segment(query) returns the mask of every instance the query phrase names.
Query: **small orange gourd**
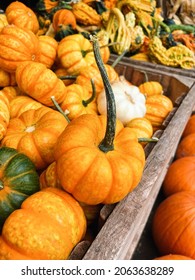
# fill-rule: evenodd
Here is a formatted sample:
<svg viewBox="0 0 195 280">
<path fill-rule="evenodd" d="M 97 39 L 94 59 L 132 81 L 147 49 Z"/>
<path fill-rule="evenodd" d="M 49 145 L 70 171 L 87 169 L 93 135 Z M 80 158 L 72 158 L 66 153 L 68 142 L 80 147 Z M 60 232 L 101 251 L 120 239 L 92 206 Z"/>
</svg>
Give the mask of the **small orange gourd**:
<svg viewBox="0 0 195 280">
<path fill-rule="evenodd" d="M 55 61 L 56 60 L 57 52 L 58 43 L 53 37 L 45 35 L 41 35 L 38 37 L 39 39 L 40 57 L 39 62 L 40 62 L 47 66 L 47 68 L 51 68 Z"/>
<path fill-rule="evenodd" d="M 195 156 L 195 133 L 190 133 L 190 134 L 181 139 L 177 147 L 176 154 L 177 155 L 175 155 L 177 159 L 184 157 L 193 156 Z"/>
<path fill-rule="evenodd" d="M 61 190 L 54 188 L 47 188 L 30 196 L 22 203 L 21 208 L 13 212 L 8 218 L 4 224 L 0 238 L 0 260 L 67 260 L 72 250 L 84 236 L 86 231 L 86 219 L 83 211 L 80 205 L 72 196 Z"/>
</svg>

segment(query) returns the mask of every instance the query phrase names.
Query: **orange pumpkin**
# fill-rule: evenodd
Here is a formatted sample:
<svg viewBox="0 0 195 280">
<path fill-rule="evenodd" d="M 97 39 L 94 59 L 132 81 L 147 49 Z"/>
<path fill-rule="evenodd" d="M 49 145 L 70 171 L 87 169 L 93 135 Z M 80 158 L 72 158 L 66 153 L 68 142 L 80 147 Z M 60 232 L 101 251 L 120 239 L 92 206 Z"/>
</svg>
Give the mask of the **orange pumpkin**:
<svg viewBox="0 0 195 280">
<path fill-rule="evenodd" d="M 164 95 L 160 95 L 159 94 L 155 95 L 152 95 L 147 97 L 146 100 L 146 112 L 145 116 L 151 123 L 153 127 L 154 131 L 160 128 L 166 118 L 173 108 L 173 104 L 170 98 Z"/>
<path fill-rule="evenodd" d="M 5 11 L 8 23 L 11 24 L 15 25 L 21 28 L 26 28 L 36 34 L 38 32 L 39 28 L 39 23 L 36 15 L 32 9 L 26 6 L 26 5 L 19 1 L 14 1 L 8 5 Z"/>
<path fill-rule="evenodd" d="M 75 83 L 87 88 L 89 92 L 92 92 L 92 88 L 91 79 L 93 79 L 97 95 L 103 90 L 104 86 L 99 69 L 98 70 L 97 64 L 93 64 L 89 66 L 82 69 L 76 79 Z M 110 83 L 112 83 L 119 80 L 119 78 L 118 74 L 112 66 L 108 64 L 104 64 L 104 66 L 108 75 Z"/>
<path fill-rule="evenodd" d="M 169 255 L 165 255 L 158 257 L 157 257 L 152 260 L 194 260 L 191 258 L 183 255 L 173 254 L 167 254 Z"/>
<path fill-rule="evenodd" d="M 76 29 L 76 19 L 72 11 L 67 9 L 61 9 L 54 13 L 52 21 L 53 28 L 56 33 L 60 28 L 62 26 L 66 26 L 70 25 L 73 29 Z"/>
<path fill-rule="evenodd" d="M 177 254 L 186 256 L 195 259 L 195 240 L 194 236 L 195 226 L 195 191 L 181 191 L 170 196 L 163 201 L 161 203 L 156 210 L 154 216 L 152 224 L 153 239 L 157 248 L 162 255 L 171 254 Z"/>
<path fill-rule="evenodd" d="M 195 133 L 195 114 L 193 115 L 189 118 L 189 119 L 183 132 L 182 137 L 184 137 L 192 133 Z"/>
<path fill-rule="evenodd" d="M 75 199 L 64 191 L 54 188 L 48 188 L 43 190 L 42 190 L 29 197 L 22 203 L 21 208 L 13 212 L 7 219 L 4 224 L 0 238 L 0 260 L 64 260 L 68 258 L 72 250 L 84 236 L 86 231 L 86 219 L 83 210 Z"/>
<path fill-rule="evenodd" d="M 0 33 L 4 26 L 5 27 L 7 25 L 8 25 L 7 17 L 6 16 L 3 10 L 0 10 Z"/>
<path fill-rule="evenodd" d="M 135 118 L 130 121 L 125 125 L 130 128 L 131 128 L 131 130 L 135 132 L 137 136 L 137 138 L 151 138 L 153 134 L 153 129 L 152 125 L 150 121 L 144 117 L 140 118 Z M 146 142 L 142 142 L 142 145 L 145 146 L 146 144 Z"/>
<path fill-rule="evenodd" d="M 53 103 L 50 97 L 54 96 L 57 102 L 60 103 L 63 101 L 64 96 L 66 93 L 66 87 L 62 80 L 58 79 L 57 75 L 50 69 L 47 68 L 44 64 L 37 62 L 23 62 L 17 67 L 16 74 L 16 80 L 19 88 L 23 91 L 28 95 L 41 103 L 47 106 L 53 106 Z"/>
<path fill-rule="evenodd" d="M 195 191 L 195 158 L 194 156 L 188 157 L 183 157 L 174 161 L 169 167 L 166 175 L 164 179 L 162 188 L 165 195 L 166 196 L 170 196 L 170 195 L 180 191 L 189 190 Z"/>
<path fill-rule="evenodd" d="M 92 96 L 91 92 L 90 94 L 86 88 L 76 84 L 72 84 L 72 85 L 67 86 L 67 92 L 62 103 L 61 102 L 60 106 L 65 113 L 67 113 L 68 117 L 70 120 L 74 119 L 83 114 L 97 114 L 97 105 L 95 97 L 95 92 Z"/>
<path fill-rule="evenodd" d="M 19 64 L 24 61 L 29 61 L 27 62 L 35 61 L 39 61 L 40 56 L 39 43 L 38 37 L 31 31 L 27 29 L 20 28 L 14 25 L 6 25 L 2 30 L 0 34 L 0 68 L 6 71 L 11 72 L 15 72 L 16 69 Z"/>
<path fill-rule="evenodd" d="M 51 68 L 55 61 L 57 55 L 57 51 L 58 43 L 53 37 L 45 35 L 41 35 L 37 38 L 39 38 L 40 54 L 40 58 L 39 61 L 47 66 L 47 68 Z"/>
<path fill-rule="evenodd" d="M 30 109 L 37 109 L 44 106 L 39 102 L 38 102 L 30 97 L 29 96 L 21 95 L 22 96 L 17 96 L 10 101 L 10 117 L 13 118 L 19 117 L 22 113 Z"/>
<path fill-rule="evenodd" d="M 58 47 L 57 54 L 60 65 L 67 70 L 68 73 L 72 75 L 77 75 L 79 74 L 81 69 L 87 66 L 89 66 L 95 62 L 94 53 L 93 55 L 92 45 L 89 40 L 85 38 L 82 34 L 76 34 L 72 35 L 69 35 L 64 38 L 59 42 Z"/>
<path fill-rule="evenodd" d="M 182 139 L 179 143 L 177 147 L 176 153 L 175 155 L 177 159 L 184 157 L 193 156 L 195 156 L 195 133 L 191 133 Z"/>
<path fill-rule="evenodd" d="M 10 102 L 17 96 L 24 95 L 24 93 L 20 91 L 20 89 L 16 86 L 8 86 L 4 87 L 1 91 L 5 94 L 9 101 Z"/>
<path fill-rule="evenodd" d="M 0 91 L 0 140 L 5 136 L 10 119 L 10 106 L 9 101 L 5 94 L 4 95 L 3 91 Z"/>
<path fill-rule="evenodd" d="M 35 165 L 37 169 L 41 169 L 45 168 L 54 161 L 54 157 L 53 152 L 54 146 L 59 136 L 65 128 L 67 124 L 66 120 L 62 114 L 52 109 L 43 106 L 37 109 L 30 109 L 22 113 L 19 117 L 11 119 L 8 126 L 6 134 L 2 141 L 2 145 L 5 146 L 14 148 L 28 156 L 32 161 Z"/>
<path fill-rule="evenodd" d="M 41 172 L 40 177 L 40 188 L 42 189 L 46 188 L 51 187 L 62 189 L 62 188 L 57 177 L 56 166 L 56 162 L 54 161 L 45 169 Z"/>
<path fill-rule="evenodd" d="M 15 73 L 10 73 L 6 71 L 5 71 L 2 69 L 0 69 L 0 87 L 13 86 L 17 85 L 16 84 L 15 75 Z"/>
<path fill-rule="evenodd" d="M 139 89 L 141 93 L 146 94 L 144 95 L 149 96 L 159 94 L 163 94 L 163 88 L 161 84 L 157 81 L 148 81 L 146 82 L 145 82 L 139 85 Z"/>
<path fill-rule="evenodd" d="M 93 44 L 94 52 L 104 83 L 106 89 L 108 108 L 107 117 L 103 115 L 84 114 L 75 119 L 70 122 L 60 136 L 56 144 L 54 153 L 57 166 L 57 175 L 61 185 L 66 191 L 70 193 L 79 201 L 90 205 L 94 205 L 102 203 L 114 203 L 119 201 L 135 188 L 141 179 L 145 163 L 145 154 L 142 146 L 138 142 L 136 135 L 132 132 L 130 128 L 124 128 L 123 124 L 118 120 L 116 120 L 116 112 L 114 96 L 98 47 L 98 42 L 94 39 Z"/>
<path fill-rule="evenodd" d="M 69 76 L 66 69 L 62 68 L 59 67 L 59 68 L 54 69 L 54 73 L 56 74 L 59 79 L 61 79 L 66 86 L 70 85 L 70 84 L 74 83 L 74 82 L 76 78 L 77 77 L 71 76 Z M 68 77 L 72 77 L 70 79 L 66 78 Z"/>
</svg>

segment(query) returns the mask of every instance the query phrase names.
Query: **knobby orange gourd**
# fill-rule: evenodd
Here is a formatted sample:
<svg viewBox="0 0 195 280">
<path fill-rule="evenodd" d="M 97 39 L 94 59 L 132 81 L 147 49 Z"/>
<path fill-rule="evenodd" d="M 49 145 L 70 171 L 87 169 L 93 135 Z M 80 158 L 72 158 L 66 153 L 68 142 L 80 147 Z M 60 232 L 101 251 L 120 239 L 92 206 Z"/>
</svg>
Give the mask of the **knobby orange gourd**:
<svg viewBox="0 0 195 280">
<path fill-rule="evenodd" d="M 141 179 L 145 163 L 145 154 L 142 146 L 138 141 L 136 134 L 129 128 L 124 128 L 123 124 L 116 118 L 116 110 L 114 97 L 110 83 L 103 63 L 100 55 L 98 42 L 93 39 L 93 45 L 96 61 L 101 73 L 106 92 L 108 104 L 108 110 L 107 117 L 104 115 L 99 116 L 90 114 L 83 115 L 71 121 L 60 136 L 55 146 L 54 155 L 56 162 L 57 175 L 60 183 L 65 190 L 70 193 L 80 202 L 93 205 L 101 203 L 114 203 L 119 201 L 123 198 L 136 187 Z"/>
</svg>

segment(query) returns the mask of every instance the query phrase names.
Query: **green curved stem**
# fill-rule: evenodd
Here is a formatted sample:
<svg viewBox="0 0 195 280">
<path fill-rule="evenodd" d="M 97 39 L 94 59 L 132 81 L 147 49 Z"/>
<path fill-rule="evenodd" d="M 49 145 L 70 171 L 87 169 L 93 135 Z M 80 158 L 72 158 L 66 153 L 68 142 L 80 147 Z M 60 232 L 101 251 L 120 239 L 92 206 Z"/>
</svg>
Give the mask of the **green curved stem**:
<svg viewBox="0 0 195 280">
<path fill-rule="evenodd" d="M 95 98 L 96 94 L 96 90 L 95 85 L 93 79 L 91 79 L 92 90 L 92 94 L 90 98 L 86 100 L 83 100 L 82 103 L 86 108 Z"/>
<path fill-rule="evenodd" d="M 70 119 L 68 117 L 66 113 L 65 115 L 65 113 L 55 99 L 55 97 L 53 96 L 51 96 L 51 99 L 53 103 L 59 112 L 63 114 L 63 115 L 67 121 L 69 123 L 70 123 Z"/>
<path fill-rule="evenodd" d="M 104 152 L 108 152 L 109 151 L 114 150 L 114 144 L 113 144 L 115 136 L 116 126 L 116 107 L 114 95 L 111 85 L 109 81 L 108 75 L 100 54 L 100 50 L 98 41 L 95 37 L 91 36 L 91 40 L 92 40 L 95 59 L 101 75 L 103 82 L 105 90 L 106 95 L 107 107 L 107 123 L 105 135 L 103 139 L 99 145 L 99 149 Z"/>
</svg>

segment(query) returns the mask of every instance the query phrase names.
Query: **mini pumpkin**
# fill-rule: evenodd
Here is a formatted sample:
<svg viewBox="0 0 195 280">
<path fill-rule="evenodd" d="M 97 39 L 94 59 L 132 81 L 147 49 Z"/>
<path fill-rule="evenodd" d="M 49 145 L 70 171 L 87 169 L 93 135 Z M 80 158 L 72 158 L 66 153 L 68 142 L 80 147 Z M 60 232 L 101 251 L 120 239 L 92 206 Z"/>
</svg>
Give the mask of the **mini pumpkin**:
<svg viewBox="0 0 195 280">
<path fill-rule="evenodd" d="M 195 114 L 191 115 L 187 123 L 183 132 L 182 137 L 183 138 L 188 135 L 192 133 L 195 133 Z"/>
<path fill-rule="evenodd" d="M 6 96 L 3 91 L 0 91 L 0 140 L 5 136 L 10 119 L 10 106 L 8 98 Z"/>
<path fill-rule="evenodd" d="M 59 136 L 67 125 L 67 121 L 62 114 L 48 107 L 43 106 L 37 109 L 30 109 L 22 113 L 19 117 L 13 118 L 9 121 L 9 124 L 7 129 L 6 134 L 2 140 L 2 145 L 5 146 L 14 148 L 28 156 L 32 161 L 35 165 L 37 169 L 42 169 L 46 167 L 54 161 L 54 157 L 53 152 L 54 146 Z"/>
<path fill-rule="evenodd" d="M 58 43 L 53 37 L 45 35 L 41 35 L 37 38 L 39 38 L 40 56 L 39 62 L 40 62 L 46 65 L 48 67 L 46 68 L 51 68 L 55 61 L 57 56 L 57 51 Z"/>
<path fill-rule="evenodd" d="M 30 159 L 25 155 L 19 152 L 15 149 L 7 147 L 0 147 L 0 160 L 1 164 L 0 169 L 0 231 L 2 226 L 9 215 L 15 210 L 19 208 L 24 200 L 29 196 L 36 192 L 40 190 L 39 181 L 39 177 L 34 165 Z"/>
<path fill-rule="evenodd" d="M 2 69 L 0 69 L 0 87 L 13 86 L 17 85 L 16 84 L 15 75 L 15 73 L 10 73 Z"/>
<path fill-rule="evenodd" d="M 64 96 L 66 92 L 66 87 L 64 84 L 51 69 L 49 69 L 43 64 L 39 62 L 23 62 L 17 67 L 16 72 L 16 79 L 18 87 L 28 95 L 36 100 L 41 103 L 47 106 L 53 106 L 53 103 L 50 97 L 54 96 L 57 102 L 60 103 L 63 101 Z"/>
<path fill-rule="evenodd" d="M 97 114 L 97 105 L 95 97 L 96 97 L 95 92 L 95 90 L 93 94 L 89 93 L 87 89 L 77 84 L 74 84 L 67 86 L 67 92 L 62 103 L 61 102 L 60 106 L 64 112 L 69 116 L 67 117 L 71 120 L 74 119 L 83 114 Z"/>
<path fill-rule="evenodd" d="M 54 153 L 57 167 L 57 176 L 64 190 L 70 193 L 79 201 L 90 205 L 94 205 L 102 203 L 114 203 L 119 201 L 135 188 L 141 179 L 145 163 L 145 156 L 143 148 L 138 142 L 136 135 L 128 128 L 124 128 L 123 124 L 118 120 L 116 120 L 116 114 L 114 97 L 111 86 L 100 55 L 98 42 L 94 39 L 93 44 L 95 57 L 103 79 L 107 95 L 108 108 L 107 117 L 104 115 L 101 116 L 89 114 L 84 114 L 73 120 L 68 124 L 66 128 L 60 136 L 56 144 Z"/>
<path fill-rule="evenodd" d="M 26 6 L 26 5 L 19 1 L 14 1 L 8 5 L 5 11 L 6 16 L 9 24 L 12 24 L 21 28 L 25 28 L 32 31 L 32 32 L 36 34 L 38 32 L 39 28 L 39 23 L 36 15 L 32 9 Z"/>
<path fill-rule="evenodd" d="M 60 65 L 67 70 L 68 73 L 72 75 L 77 75 L 79 74 L 81 69 L 87 66 L 89 66 L 95 62 L 94 53 L 93 55 L 92 45 L 89 40 L 85 38 L 82 34 L 73 34 L 75 35 L 71 35 L 67 36 L 60 41 L 58 46 L 57 55 Z"/>
<path fill-rule="evenodd" d="M 12 25 L 7 25 L 1 30 L 0 37 L 0 68 L 6 71 L 11 72 L 15 72 L 17 67 L 21 62 L 28 61 L 28 62 L 35 61 L 39 61 L 40 56 L 39 41 L 37 36 L 31 31 L 27 29 L 16 27 L 18 26 Z"/>
<path fill-rule="evenodd" d="M 175 155 L 177 159 L 188 156 L 195 156 L 195 145 L 194 147 L 195 139 L 195 133 L 192 133 L 186 136 L 187 137 L 182 138 L 177 147 L 176 151 L 176 155 Z"/>
<path fill-rule="evenodd" d="M 61 190 L 54 188 L 47 188 L 36 193 L 27 198 L 22 204 L 20 209 L 13 212 L 8 218 L 4 224 L 0 238 L 0 260 L 67 260 L 72 250 L 84 236 L 86 231 L 86 219 L 83 211 L 80 205 L 72 196 Z"/>
</svg>

